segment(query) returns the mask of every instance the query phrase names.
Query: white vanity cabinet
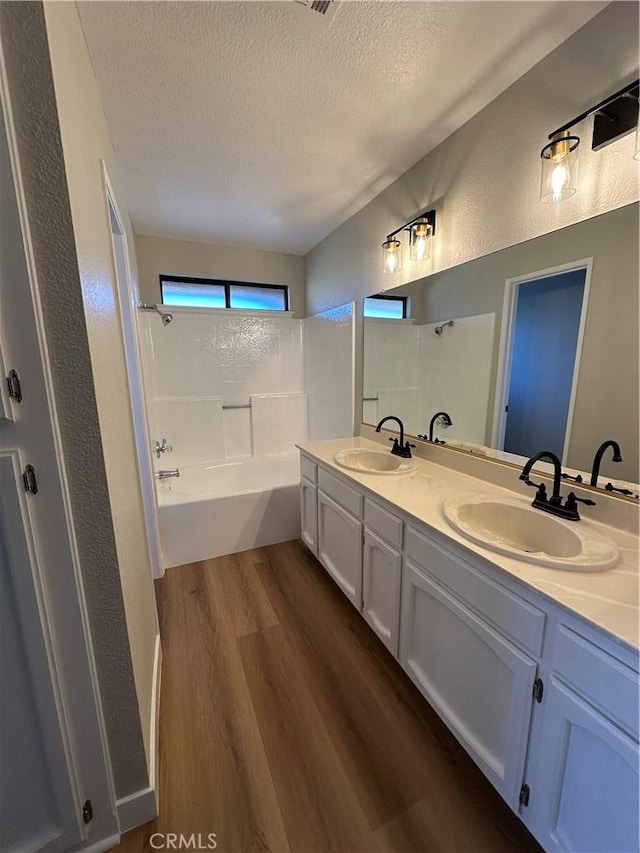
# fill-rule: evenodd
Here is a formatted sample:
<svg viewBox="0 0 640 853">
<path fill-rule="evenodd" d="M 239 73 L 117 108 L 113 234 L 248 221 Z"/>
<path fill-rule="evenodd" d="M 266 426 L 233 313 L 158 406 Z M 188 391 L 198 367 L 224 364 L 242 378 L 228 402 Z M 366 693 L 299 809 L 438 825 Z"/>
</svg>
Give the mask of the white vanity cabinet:
<svg viewBox="0 0 640 853">
<path fill-rule="evenodd" d="M 552 672 L 545 689 L 541 724 L 532 737 L 529 783 L 531 788 L 530 815 L 522 816 L 546 850 L 621 853 L 639 850 L 638 807 L 639 797 L 638 708 L 638 679 L 633 660 L 622 661 L 566 624 L 560 624 L 555 634 Z"/>
<path fill-rule="evenodd" d="M 394 507 L 329 464 L 306 460 L 302 466 L 303 541 L 314 551 L 314 524 L 317 518 L 317 557 L 505 800 L 548 851 L 625 853 L 639 850 L 639 704 L 638 653 L 531 588 L 454 539 Z"/>
<path fill-rule="evenodd" d="M 367 498 L 365 502 L 365 522 L 363 548 L 362 612 L 365 619 L 392 654 L 397 657 L 399 628 L 402 557 L 403 522 L 383 507 Z"/>
<path fill-rule="evenodd" d="M 318 484 L 317 501 L 318 505 L 317 542 L 317 557 L 355 607 L 361 610 L 362 582 L 362 518 L 363 496 L 339 479 L 320 467 L 318 471 Z"/>
<path fill-rule="evenodd" d="M 522 783 L 537 667 L 537 662 L 436 581 L 427 569 L 406 558 L 404 564 L 400 644 L 400 663 L 426 698 L 512 808 L 517 808 Z M 513 599 L 511 605 L 517 613 L 520 603 Z"/>
</svg>

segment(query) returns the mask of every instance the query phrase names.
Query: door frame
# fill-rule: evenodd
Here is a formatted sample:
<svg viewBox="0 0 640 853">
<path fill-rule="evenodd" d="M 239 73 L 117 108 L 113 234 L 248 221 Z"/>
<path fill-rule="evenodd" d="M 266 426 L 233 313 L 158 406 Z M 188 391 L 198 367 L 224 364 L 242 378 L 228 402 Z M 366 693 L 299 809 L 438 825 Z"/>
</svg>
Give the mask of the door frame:
<svg viewBox="0 0 640 853">
<path fill-rule="evenodd" d="M 34 580 L 48 657 L 49 670 L 61 724 L 67 764 L 78 800 L 76 816 L 82 840 L 80 850 L 105 850 L 118 843 L 120 836 L 115 807 L 116 798 L 100 691 L 98 671 L 94 653 L 80 556 L 74 528 L 72 504 L 64 457 L 51 365 L 47 346 L 43 307 L 40 300 L 38 277 L 23 180 L 16 125 L 13 114 L 3 46 L 0 38 L 0 101 L 7 141 L 12 183 L 19 217 L 26 276 L 28 282 L 33 322 L 29 322 L 30 343 L 34 356 L 31 368 L 42 377 L 48 417 L 39 427 L 52 446 L 57 482 L 49 484 L 60 492 L 64 523 L 57 532 L 55 554 L 35 538 Z M 87 825 L 81 819 L 82 800 L 90 795 L 95 816 Z M 47 511 L 42 503 L 30 502 L 29 517 L 37 524 L 38 515 Z"/>
<path fill-rule="evenodd" d="M 134 431 L 138 473 L 138 479 L 140 484 L 147 542 L 153 578 L 158 579 L 164 576 L 157 511 L 154 473 L 151 455 L 151 439 L 145 405 L 144 382 L 141 368 L 140 337 L 132 281 L 130 255 L 126 231 L 123 224 L 123 219 L 105 162 L 100 160 L 108 227 L 111 238 L 113 272 L 117 290 L 128 386 L 128 393 Z M 120 237 L 125 272 L 124 280 L 119 268 L 116 241 Z"/>
<path fill-rule="evenodd" d="M 506 409 L 509 393 L 519 287 L 523 283 L 547 278 L 572 271 L 585 270 L 585 279 L 570 398 L 561 462 L 566 466 L 574 413 L 575 403 L 588 309 L 593 262 L 593 256 L 506 279 L 504 293 L 499 351 L 498 357 L 491 446 L 499 450 L 503 449 L 506 429 L 507 413 Z"/>
</svg>

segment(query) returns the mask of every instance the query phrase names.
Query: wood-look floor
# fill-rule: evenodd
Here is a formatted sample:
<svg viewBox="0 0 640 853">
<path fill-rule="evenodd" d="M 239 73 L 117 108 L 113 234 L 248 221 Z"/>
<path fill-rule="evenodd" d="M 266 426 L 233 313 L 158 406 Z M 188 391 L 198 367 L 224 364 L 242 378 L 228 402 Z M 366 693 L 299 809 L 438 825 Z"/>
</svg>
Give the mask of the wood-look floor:
<svg viewBox="0 0 640 853">
<path fill-rule="evenodd" d="M 156 587 L 160 615 L 163 661 L 160 725 L 160 813 L 158 819 L 125 835 L 119 853 L 147 851 L 152 832 L 216 835 L 220 853 L 267 851 L 301 853 L 409 851 L 432 853 L 439 851 L 540 851 L 536 843 L 482 775 L 347 600 L 300 542 L 290 542 L 168 570 Z"/>
</svg>

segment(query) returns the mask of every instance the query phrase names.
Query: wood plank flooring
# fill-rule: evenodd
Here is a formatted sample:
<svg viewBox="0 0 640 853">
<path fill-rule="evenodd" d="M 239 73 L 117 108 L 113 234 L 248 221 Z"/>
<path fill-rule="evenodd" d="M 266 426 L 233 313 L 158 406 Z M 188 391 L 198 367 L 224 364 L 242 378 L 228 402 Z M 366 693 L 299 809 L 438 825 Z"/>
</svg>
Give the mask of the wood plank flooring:
<svg viewBox="0 0 640 853">
<path fill-rule="evenodd" d="M 156 820 L 125 835 L 118 853 L 137 853 L 153 849 L 149 840 L 153 833 L 216 834 L 220 853 L 271 851 L 278 853 L 440 853 L 499 853 L 541 850 L 472 762 L 359 615 L 301 543 L 294 541 L 168 570 L 165 577 L 156 583 L 164 658 L 160 718 L 160 814 Z"/>
</svg>

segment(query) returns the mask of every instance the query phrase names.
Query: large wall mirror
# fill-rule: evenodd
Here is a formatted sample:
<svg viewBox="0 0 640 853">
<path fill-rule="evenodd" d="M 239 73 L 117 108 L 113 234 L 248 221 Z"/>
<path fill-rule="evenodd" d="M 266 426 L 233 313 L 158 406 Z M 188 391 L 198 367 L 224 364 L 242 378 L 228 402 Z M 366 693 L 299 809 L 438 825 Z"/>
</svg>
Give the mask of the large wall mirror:
<svg viewBox="0 0 640 853">
<path fill-rule="evenodd" d="M 552 450 L 567 468 L 589 473 L 597 446 L 611 438 L 621 445 L 623 462 L 613 464 L 610 451 L 602 461 L 601 475 L 616 481 L 639 482 L 639 209 L 636 203 L 385 292 L 387 297 L 404 297 L 395 305 L 402 319 L 364 316 L 363 422 L 374 424 L 389 413 L 401 417 L 410 435 L 428 434 L 431 417 L 441 410 L 450 415 L 452 426 L 444 427 L 444 418 L 434 422 L 434 436 L 452 447 L 517 462 L 540 450 Z"/>
</svg>

